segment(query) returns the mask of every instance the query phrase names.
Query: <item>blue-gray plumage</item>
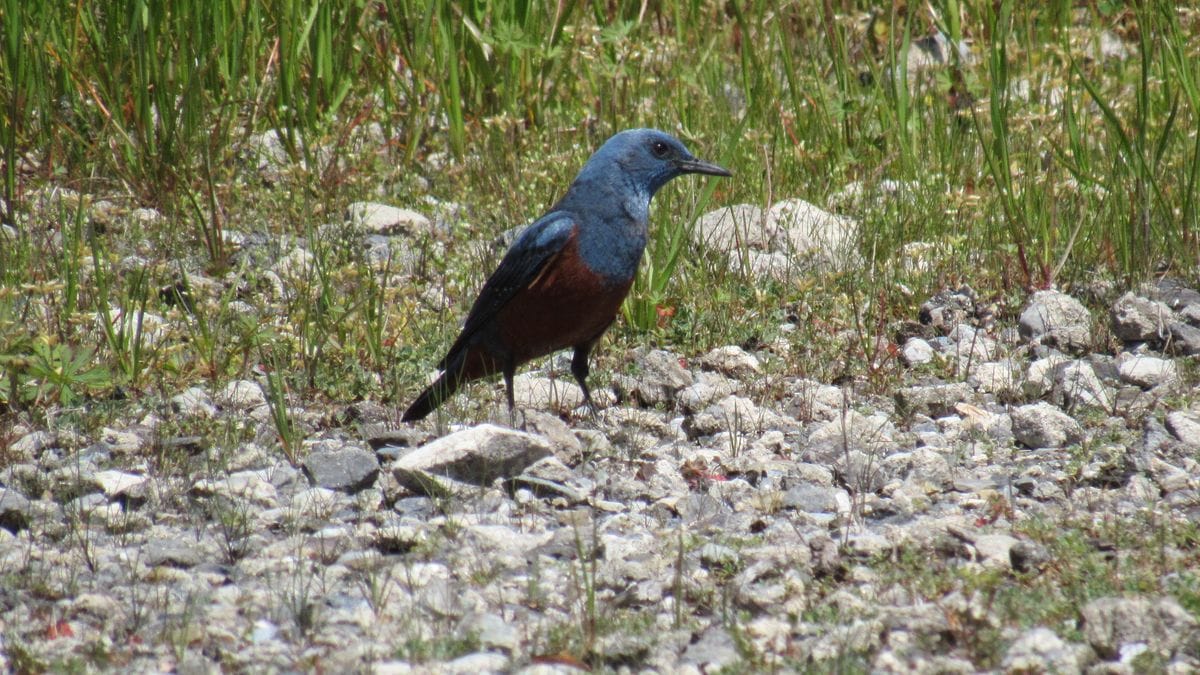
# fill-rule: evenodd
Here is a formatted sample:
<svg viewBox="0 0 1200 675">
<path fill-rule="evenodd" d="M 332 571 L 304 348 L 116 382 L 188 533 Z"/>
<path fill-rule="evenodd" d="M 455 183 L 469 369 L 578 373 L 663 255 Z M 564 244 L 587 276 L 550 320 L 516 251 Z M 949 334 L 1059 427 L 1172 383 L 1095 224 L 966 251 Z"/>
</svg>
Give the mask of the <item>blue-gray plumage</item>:
<svg viewBox="0 0 1200 675">
<path fill-rule="evenodd" d="M 521 233 L 481 290 L 458 337 L 438 366 L 443 374 L 417 397 L 401 419 L 409 422 L 424 418 L 464 383 L 497 373 L 504 376 L 510 413 L 514 405 L 513 378 L 517 366 L 566 347 L 574 347 L 571 370 L 590 406 L 592 402 L 586 382 L 590 350 L 613 321 L 633 282 L 647 240 L 650 202 L 655 193 L 674 177 L 689 173 L 732 176 L 725 168 L 696 159 L 677 138 L 655 129 L 634 129 L 617 133 L 592 155 L 557 205 Z"/>
</svg>

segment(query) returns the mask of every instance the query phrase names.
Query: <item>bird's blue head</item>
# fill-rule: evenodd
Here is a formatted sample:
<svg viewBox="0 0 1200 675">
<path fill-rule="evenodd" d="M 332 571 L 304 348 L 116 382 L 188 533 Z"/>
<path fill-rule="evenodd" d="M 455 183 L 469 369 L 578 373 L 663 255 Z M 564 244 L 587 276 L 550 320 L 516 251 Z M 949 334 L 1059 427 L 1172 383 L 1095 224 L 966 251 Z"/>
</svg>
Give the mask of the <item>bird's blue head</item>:
<svg viewBox="0 0 1200 675">
<path fill-rule="evenodd" d="M 589 160 L 580 174 L 579 179 L 599 178 L 617 171 L 634 185 L 652 196 L 664 185 L 672 179 L 683 174 L 694 173 L 730 177 L 731 172 L 715 164 L 698 159 L 689 152 L 682 142 L 667 133 L 654 129 L 641 128 L 622 131 L 611 137 Z"/>
</svg>

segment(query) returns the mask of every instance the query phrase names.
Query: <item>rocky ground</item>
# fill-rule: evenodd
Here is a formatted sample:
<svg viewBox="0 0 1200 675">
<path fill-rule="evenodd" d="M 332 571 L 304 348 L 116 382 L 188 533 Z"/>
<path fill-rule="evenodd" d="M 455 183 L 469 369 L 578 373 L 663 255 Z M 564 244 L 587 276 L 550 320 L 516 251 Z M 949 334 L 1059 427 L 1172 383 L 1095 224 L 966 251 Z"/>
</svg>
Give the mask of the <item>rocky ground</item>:
<svg viewBox="0 0 1200 675">
<path fill-rule="evenodd" d="M 1092 288 L 1108 316 L 1057 290 L 1033 293 L 1014 326 L 997 320 L 969 288 L 949 289 L 928 300 L 883 353 L 904 363 L 902 381 L 887 395 L 785 375 L 794 325 L 753 351 L 730 345 L 693 357 L 645 347 L 627 355 L 635 365 L 598 392 L 600 411 L 590 414 L 559 360 L 518 377 L 518 431 L 497 402 L 492 425 L 457 426 L 453 410 L 413 428 L 395 424 L 397 410 L 366 401 L 334 411 L 291 410 L 304 439 L 292 462 L 277 448 L 277 420 L 263 381 L 235 380 L 213 393 L 198 387 L 174 394 L 168 406 L 94 436 L 37 428 L 13 429 L 0 479 L 1 668 L 25 672 L 106 667 L 127 671 L 299 670 L 401 672 L 739 671 L 756 669 L 904 672 L 1138 672 L 1147 668 L 1183 673 L 1200 668 L 1200 407 L 1192 389 L 1200 340 L 1200 293 L 1167 278 L 1124 294 Z M 845 222 L 795 199 L 764 212 L 743 205 L 704 218 L 697 235 L 717 249 L 749 241 L 749 274 L 786 275 L 808 268 L 795 214 L 805 214 L 815 250 L 832 250 Z M 257 440 L 218 450 L 191 436 L 163 436 L 163 417 L 251 427 Z M 1112 354 L 1094 350 L 1099 325 L 1120 343 Z M 359 206 L 358 211 L 411 222 L 420 215 Z M 299 248 L 280 262 L 280 270 L 307 260 Z M 486 384 L 466 396 L 493 395 Z"/>
</svg>

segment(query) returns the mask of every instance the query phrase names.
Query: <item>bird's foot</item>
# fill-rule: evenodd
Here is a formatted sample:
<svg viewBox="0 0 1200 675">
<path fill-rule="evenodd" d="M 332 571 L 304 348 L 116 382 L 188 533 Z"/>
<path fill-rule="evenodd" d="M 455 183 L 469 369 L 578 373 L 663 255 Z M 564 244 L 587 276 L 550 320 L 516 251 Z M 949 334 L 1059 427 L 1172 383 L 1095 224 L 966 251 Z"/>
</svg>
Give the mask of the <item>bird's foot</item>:
<svg viewBox="0 0 1200 675">
<path fill-rule="evenodd" d="M 589 395 L 582 404 L 569 411 L 568 415 L 570 419 L 579 420 L 588 420 L 593 423 L 597 423 L 601 412 L 600 408 L 596 404 Z"/>
<path fill-rule="evenodd" d="M 509 426 L 514 429 L 523 431 L 527 431 L 527 416 L 524 408 L 518 409 L 509 409 Z M 521 424 L 518 425 L 518 419 Z"/>
</svg>

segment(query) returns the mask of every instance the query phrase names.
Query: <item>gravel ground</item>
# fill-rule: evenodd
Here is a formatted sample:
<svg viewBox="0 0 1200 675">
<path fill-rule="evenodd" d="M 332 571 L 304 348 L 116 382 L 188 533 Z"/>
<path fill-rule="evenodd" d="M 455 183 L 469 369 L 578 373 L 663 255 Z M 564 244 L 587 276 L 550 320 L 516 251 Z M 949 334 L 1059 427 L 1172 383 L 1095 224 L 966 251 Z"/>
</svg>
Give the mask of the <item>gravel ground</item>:
<svg viewBox="0 0 1200 675">
<path fill-rule="evenodd" d="M 887 357 L 902 361 L 901 380 L 883 396 L 855 382 L 834 384 L 786 375 L 796 326 L 780 326 L 780 340 L 748 350 L 735 344 L 692 356 L 643 347 L 622 356 L 633 364 L 598 392 L 599 411 L 587 411 L 560 358 L 519 376 L 517 430 L 497 402 L 492 423 L 456 426 L 452 411 L 412 428 L 396 424 L 398 410 L 369 401 L 327 410 L 297 406 L 289 411 L 302 439 L 290 462 L 281 451 L 266 378 L 175 392 L 162 405 L 94 434 L 26 427 L 11 429 L 0 474 L 0 669 L 162 671 L 570 672 L 579 669 L 676 672 L 760 669 L 901 672 L 1193 672 L 1199 665 L 1200 407 L 1192 389 L 1200 338 L 1200 293 L 1168 278 L 1106 299 L 1107 315 L 1058 290 L 1035 292 L 1014 322 L 999 321 L 969 287 L 943 290 L 900 327 Z M 714 249 L 750 240 L 761 258 L 747 273 L 774 276 L 857 264 L 830 243 L 853 240 L 853 222 L 791 199 L 763 213 L 741 206 L 705 216 L 696 235 Z M 359 204 L 367 246 L 386 246 L 395 233 L 436 229 L 436 222 L 413 212 Z M 254 439 L 216 448 L 207 437 L 170 434 L 193 423 L 251 430 Z M 271 267 L 281 295 L 310 257 L 298 246 Z M 1114 349 L 1097 350 L 1096 326 L 1112 331 Z M 464 396 L 500 396 L 480 383 Z"/>
</svg>

